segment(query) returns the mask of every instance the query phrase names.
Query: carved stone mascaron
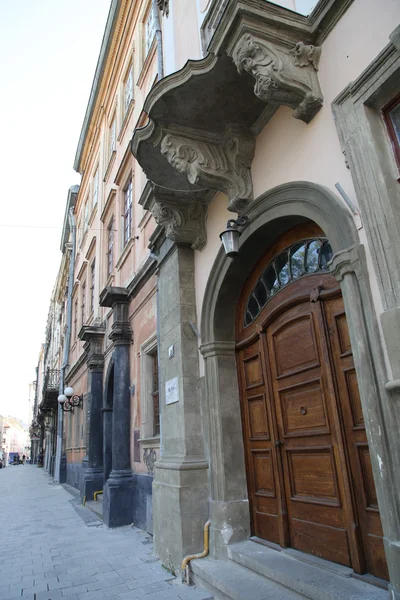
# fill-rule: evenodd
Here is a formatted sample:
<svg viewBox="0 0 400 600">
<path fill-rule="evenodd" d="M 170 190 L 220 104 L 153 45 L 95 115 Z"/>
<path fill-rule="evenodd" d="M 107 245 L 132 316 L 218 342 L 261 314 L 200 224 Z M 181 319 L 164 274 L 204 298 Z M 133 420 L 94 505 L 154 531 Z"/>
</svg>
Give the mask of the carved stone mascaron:
<svg viewBox="0 0 400 600">
<path fill-rule="evenodd" d="M 257 35 L 246 33 L 240 39 L 233 50 L 232 57 L 240 74 L 248 71 L 256 80 L 254 92 L 263 101 L 279 105 L 287 105 L 294 109 L 293 116 L 308 123 L 320 109 L 323 103 L 323 99 L 317 76 L 318 65 L 321 52 L 321 48 L 313 45 L 306 45 L 302 42 L 298 42 L 289 52 L 283 47 L 274 46 Z"/>
</svg>

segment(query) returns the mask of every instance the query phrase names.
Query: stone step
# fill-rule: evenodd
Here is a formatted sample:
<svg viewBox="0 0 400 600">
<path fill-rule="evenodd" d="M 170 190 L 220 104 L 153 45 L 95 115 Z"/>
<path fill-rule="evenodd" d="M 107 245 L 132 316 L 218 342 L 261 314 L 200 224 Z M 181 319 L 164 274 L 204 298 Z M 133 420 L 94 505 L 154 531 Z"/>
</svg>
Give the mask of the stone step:
<svg viewBox="0 0 400 600">
<path fill-rule="evenodd" d="M 242 543 L 232 544 L 228 549 L 228 557 L 239 566 L 248 568 L 254 572 L 286 587 L 312 600 L 388 600 L 388 591 L 355 578 L 351 569 L 294 551 L 279 551 L 262 545 L 250 540 Z"/>
<path fill-rule="evenodd" d="M 205 589 L 213 595 L 216 600 L 305 600 L 305 596 L 296 593 L 250 570 L 228 560 L 217 560 L 209 558 L 195 560 L 190 563 L 192 579 L 197 586 Z"/>
</svg>

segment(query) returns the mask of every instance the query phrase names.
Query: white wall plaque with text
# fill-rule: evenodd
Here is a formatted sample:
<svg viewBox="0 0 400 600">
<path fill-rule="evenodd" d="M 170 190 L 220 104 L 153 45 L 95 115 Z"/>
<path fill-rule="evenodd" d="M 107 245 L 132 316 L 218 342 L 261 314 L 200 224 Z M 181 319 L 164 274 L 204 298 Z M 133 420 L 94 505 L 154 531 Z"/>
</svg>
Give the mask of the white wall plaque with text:
<svg viewBox="0 0 400 600">
<path fill-rule="evenodd" d="M 166 405 L 171 404 L 179 401 L 179 385 L 178 378 L 176 377 L 165 383 L 165 389 Z"/>
</svg>

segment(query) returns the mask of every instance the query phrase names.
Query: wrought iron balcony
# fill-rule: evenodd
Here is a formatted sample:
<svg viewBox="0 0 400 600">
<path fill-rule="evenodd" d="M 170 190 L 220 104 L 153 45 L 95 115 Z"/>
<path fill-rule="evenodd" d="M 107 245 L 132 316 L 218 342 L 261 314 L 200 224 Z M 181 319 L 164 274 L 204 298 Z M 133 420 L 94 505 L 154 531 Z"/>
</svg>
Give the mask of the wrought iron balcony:
<svg viewBox="0 0 400 600">
<path fill-rule="evenodd" d="M 42 401 L 41 406 L 47 408 L 54 407 L 51 405 L 57 406 L 57 399 L 59 391 L 60 375 L 60 371 L 55 369 L 48 368 L 45 374 L 43 386 Z"/>
</svg>

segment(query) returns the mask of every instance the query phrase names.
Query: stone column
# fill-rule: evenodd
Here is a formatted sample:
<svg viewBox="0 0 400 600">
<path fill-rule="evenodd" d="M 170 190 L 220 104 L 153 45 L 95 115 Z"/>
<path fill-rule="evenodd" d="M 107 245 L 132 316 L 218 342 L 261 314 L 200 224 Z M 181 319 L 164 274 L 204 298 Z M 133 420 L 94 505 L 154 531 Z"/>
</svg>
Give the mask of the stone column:
<svg viewBox="0 0 400 600">
<path fill-rule="evenodd" d="M 114 378 L 112 424 L 112 470 L 104 488 L 103 505 L 103 512 L 104 522 L 110 527 L 116 527 L 132 523 L 133 517 L 133 478 L 130 459 L 130 422 L 131 410 L 129 350 L 132 339 L 132 332 L 128 319 L 128 297 L 126 288 L 113 287 L 104 289 L 100 297 L 101 306 L 111 306 L 113 310 L 113 323 L 110 337 L 114 345 Z"/>
<path fill-rule="evenodd" d="M 375 309 L 370 290 L 364 247 L 360 244 L 337 253 L 333 256 L 331 270 L 341 284 L 350 337 L 364 417 L 373 473 L 384 536 L 384 543 L 390 579 L 390 598 L 400 600 L 400 483 L 399 479 L 400 451 L 398 440 L 399 423 L 396 405 L 385 387 L 388 377 Z"/>
<path fill-rule="evenodd" d="M 160 417 L 161 437 L 160 460 L 155 464 L 153 486 L 153 527 L 155 550 L 165 566 L 175 572 L 179 572 L 182 559 L 186 555 L 203 551 L 203 527 L 208 518 L 208 464 L 205 457 L 200 401 L 198 347 L 193 248 L 200 249 L 205 245 L 205 223 L 206 205 L 189 198 L 186 204 L 182 199 L 167 197 L 156 190 L 149 206 L 159 226 L 164 228 L 165 236 L 159 231 L 158 296 Z"/>
<path fill-rule="evenodd" d="M 103 340 L 105 333 L 105 328 L 100 326 L 83 326 L 79 334 L 80 339 L 86 342 L 85 349 L 87 353 L 87 365 L 89 370 L 88 393 L 88 402 L 90 406 L 90 413 L 88 417 L 87 448 L 88 465 L 83 477 L 81 493 L 81 500 L 85 497 L 87 501 L 94 500 L 94 492 L 99 491 L 103 489 L 103 436 L 102 421 L 103 389 L 103 371 L 104 367 L 103 346 Z"/>
<path fill-rule="evenodd" d="M 205 360 L 206 373 L 203 406 L 204 422 L 208 432 L 208 442 L 210 466 L 210 517 L 211 521 L 210 538 L 210 554 L 217 559 L 226 558 L 229 544 L 249 539 L 250 535 L 250 514 L 247 489 L 245 459 L 236 360 L 235 341 L 218 341 L 205 344 L 200 348 Z"/>
<path fill-rule="evenodd" d="M 103 419 L 103 466 L 104 482 L 108 481 L 112 468 L 112 415 L 113 409 L 110 407 L 105 407 L 102 409 Z"/>
</svg>

